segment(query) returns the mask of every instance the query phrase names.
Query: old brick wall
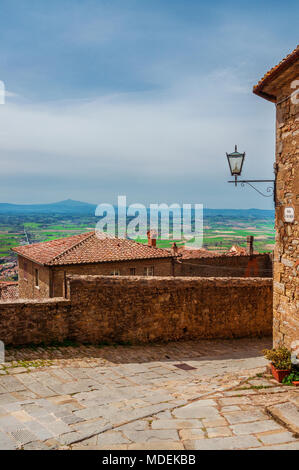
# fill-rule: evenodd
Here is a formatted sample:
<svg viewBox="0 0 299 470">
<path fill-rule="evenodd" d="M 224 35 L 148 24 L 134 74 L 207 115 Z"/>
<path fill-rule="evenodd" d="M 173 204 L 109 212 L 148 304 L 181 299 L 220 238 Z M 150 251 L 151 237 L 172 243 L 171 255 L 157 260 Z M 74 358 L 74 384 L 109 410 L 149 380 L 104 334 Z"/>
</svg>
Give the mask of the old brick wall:
<svg viewBox="0 0 299 470">
<path fill-rule="evenodd" d="M 251 256 L 241 255 L 243 256 L 230 256 L 224 255 L 212 257 L 205 257 L 194 259 L 183 259 L 175 263 L 175 276 L 189 276 L 212 277 L 273 277 L 272 260 L 272 254 L 265 253 Z"/>
<path fill-rule="evenodd" d="M 53 341 L 62 341 L 69 336 L 69 321 L 71 321 L 70 308 L 70 301 L 63 299 L 54 299 L 38 300 L 28 299 L 26 300 L 19 300 L 4 302 L 0 302 L 0 339 L 7 345 L 19 345 L 33 343 L 38 344 L 43 342 L 50 343 Z"/>
<path fill-rule="evenodd" d="M 67 338 L 82 342 L 96 343 L 125 341 L 146 343 L 152 341 L 166 341 L 184 339 L 248 337 L 260 335 L 270 335 L 272 331 L 272 279 L 256 278 L 205 278 L 98 276 L 71 276 L 68 280 L 69 299 L 21 300 L 13 302 L 0 302 L 0 338 L 5 344 L 48 343 L 54 340 L 62 341 Z"/>
<path fill-rule="evenodd" d="M 18 298 L 18 283 L 16 282 L 0 282 L 0 301 L 13 300 Z"/>
<path fill-rule="evenodd" d="M 49 297 L 49 268 L 38 264 L 18 255 L 18 274 L 19 294 L 19 298 L 30 299 L 40 299 Z M 39 279 L 38 286 L 35 286 L 35 269 L 39 270 L 38 271 L 38 275 Z"/>
<path fill-rule="evenodd" d="M 206 258 L 182 260 L 182 262 L 169 259 L 135 260 L 131 261 L 87 264 L 63 266 L 55 266 L 50 268 L 41 266 L 24 258 L 19 255 L 19 297 L 38 299 L 52 297 L 66 297 L 66 276 L 71 275 L 111 275 L 114 270 L 118 270 L 121 276 L 126 276 L 130 275 L 130 269 L 134 267 L 136 276 L 144 276 L 144 268 L 153 266 L 155 276 L 167 276 L 224 277 L 272 277 L 272 262 L 270 254 L 259 254 L 261 255 L 245 256 L 218 256 L 214 258 Z M 37 268 L 39 272 L 39 287 L 35 287 L 34 271 Z M 24 273 L 24 263 L 27 263 L 27 274 Z"/>
<path fill-rule="evenodd" d="M 272 334 L 272 281 L 268 279 L 196 278 L 136 278 L 74 277 L 71 284 L 71 298 L 74 320 L 71 325 L 73 336 L 82 341 L 100 342 L 105 340 L 112 341 L 130 341 L 134 342 L 165 341 L 187 338 L 193 339 L 206 338 L 226 338 Z M 82 315 L 82 305 L 84 305 L 84 315 Z"/>
<path fill-rule="evenodd" d="M 276 228 L 276 242 L 274 255 L 274 347 L 284 344 L 288 347 L 292 341 L 299 338 L 299 281 L 298 277 L 299 267 L 299 146 L 299 105 L 292 101 L 289 96 L 294 89 L 290 86 L 293 80 L 299 77 L 299 61 L 291 67 L 275 81 L 275 88 L 277 92 L 276 137 L 277 187 Z M 295 222 L 285 222 L 284 217 L 284 211 L 286 207 L 293 207 L 295 214 Z M 296 97 L 298 102 L 298 94 Z"/>
<path fill-rule="evenodd" d="M 173 262 L 171 258 L 159 259 L 151 259 L 116 262 L 87 264 L 63 266 L 46 267 L 30 261 L 19 255 L 18 257 L 19 279 L 19 298 L 37 299 L 53 297 L 65 297 L 66 276 L 74 274 L 83 275 L 111 275 L 114 270 L 118 270 L 121 275 L 130 275 L 130 268 L 135 268 L 135 275 L 140 276 L 144 275 L 144 267 L 154 267 L 154 275 L 161 276 L 171 276 L 173 273 Z M 35 269 L 38 269 L 39 275 L 39 286 L 35 287 Z M 23 268 L 26 263 L 26 270 Z"/>
<path fill-rule="evenodd" d="M 51 268 L 53 281 L 53 286 L 52 297 L 56 297 L 65 296 L 65 280 L 68 275 L 105 275 L 110 276 L 114 270 L 118 270 L 121 276 L 126 276 L 130 275 L 130 268 L 135 268 L 135 276 L 144 276 L 144 268 L 149 267 L 154 267 L 154 276 L 171 276 L 173 272 L 172 258 L 160 259 L 152 259 L 101 263 L 87 264 L 64 266 L 59 266 Z"/>
</svg>

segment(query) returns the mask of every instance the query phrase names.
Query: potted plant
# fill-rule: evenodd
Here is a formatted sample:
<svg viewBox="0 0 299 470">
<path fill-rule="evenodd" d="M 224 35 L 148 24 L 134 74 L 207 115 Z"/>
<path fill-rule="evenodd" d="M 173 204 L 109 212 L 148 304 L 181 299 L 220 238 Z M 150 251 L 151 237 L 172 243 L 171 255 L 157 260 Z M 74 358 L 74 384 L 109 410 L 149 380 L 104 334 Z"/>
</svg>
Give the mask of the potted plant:
<svg viewBox="0 0 299 470">
<path fill-rule="evenodd" d="M 281 348 L 269 350 L 264 350 L 263 353 L 266 358 L 270 361 L 271 365 L 272 374 L 275 379 L 280 383 L 282 382 L 284 378 L 290 374 L 292 366 L 291 361 L 291 354 L 289 350 L 285 347 L 281 347 Z"/>
<path fill-rule="evenodd" d="M 283 384 L 288 385 L 299 386 L 299 371 L 294 368 L 292 368 L 292 370 L 290 374 L 283 379 Z"/>
</svg>

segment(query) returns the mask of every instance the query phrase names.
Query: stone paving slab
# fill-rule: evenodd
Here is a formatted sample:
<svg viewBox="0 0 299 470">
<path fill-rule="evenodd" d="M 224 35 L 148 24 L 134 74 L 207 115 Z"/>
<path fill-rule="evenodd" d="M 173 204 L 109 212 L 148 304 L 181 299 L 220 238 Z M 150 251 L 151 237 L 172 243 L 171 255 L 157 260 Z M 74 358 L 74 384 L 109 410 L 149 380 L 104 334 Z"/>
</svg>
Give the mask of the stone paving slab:
<svg viewBox="0 0 299 470">
<path fill-rule="evenodd" d="M 260 446 L 258 439 L 251 435 L 244 435 L 242 438 L 239 436 L 206 439 L 196 441 L 198 440 L 187 441 L 185 444 L 186 449 L 191 450 L 228 450 L 247 449 Z"/>
<path fill-rule="evenodd" d="M 229 412 L 223 411 L 223 415 L 230 425 L 231 424 L 247 423 L 256 421 L 259 419 L 265 419 L 266 415 L 263 411 L 259 410 L 254 410 L 244 411 L 240 410 L 242 411 L 233 411 Z"/>
<path fill-rule="evenodd" d="M 7 433 L 0 431 L 0 449 L 3 450 L 13 450 L 17 449 L 18 445 L 17 441 L 16 441 L 7 434 Z"/>
<path fill-rule="evenodd" d="M 268 431 L 279 430 L 283 430 L 283 429 L 279 424 L 274 421 L 270 420 L 265 420 L 261 421 L 257 421 L 248 423 L 243 423 L 235 425 L 230 426 L 235 435 L 243 435 L 256 433 L 260 433 Z"/>
<path fill-rule="evenodd" d="M 299 443 L 297 440 L 296 442 L 287 444 L 283 444 L 270 446 L 265 446 L 257 448 L 253 448 L 249 450 L 299 450 Z"/>
<path fill-rule="evenodd" d="M 275 418 L 278 420 L 294 433 L 299 434 L 299 407 L 293 403 L 289 402 L 278 404 L 271 406 L 267 408 L 268 412 Z"/>
<path fill-rule="evenodd" d="M 280 386 L 265 374 L 265 361 L 260 351 L 269 346 L 269 340 L 210 341 L 173 343 L 166 345 L 148 345 L 141 347 L 98 348 L 94 347 L 60 348 L 56 351 L 40 348 L 36 351 L 22 350 L 10 351 L 12 363 L 6 363 L 5 374 L 0 376 L 0 449 L 82 449 L 222 449 L 270 448 L 282 446 L 297 446 L 298 438 L 266 412 L 266 407 L 288 402 L 289 395 L 296 401 L 296 391 Z M 18 367 L 18 359 L 25 365 L 27 360 L 49 361 L 42 367 Z M 175 366 L 180 363 L 186 363 L 195 368 L 189 371 L 183 371 Z"/>
<path fill-rule="evenodd" d="M 199 402 L 195 402 L 188 405 L 184 407 L 179 408 L 173 413 L 176 418 L 197 418 L 216 419 L 220 416 L 218 411 L 216 407 L 208 406 L 201 406 L 200 400 Z"/>
<path fill-rule="evenodd" d="M 285 431 L 282 432 L 269 434 L 262 434 L 258 437 L 263 443 L 264 444 L 269 445 L 276 444 L 289 443 L 293 441 L 297 441 L 297 440 L 292 433 Z"/>
</svg>

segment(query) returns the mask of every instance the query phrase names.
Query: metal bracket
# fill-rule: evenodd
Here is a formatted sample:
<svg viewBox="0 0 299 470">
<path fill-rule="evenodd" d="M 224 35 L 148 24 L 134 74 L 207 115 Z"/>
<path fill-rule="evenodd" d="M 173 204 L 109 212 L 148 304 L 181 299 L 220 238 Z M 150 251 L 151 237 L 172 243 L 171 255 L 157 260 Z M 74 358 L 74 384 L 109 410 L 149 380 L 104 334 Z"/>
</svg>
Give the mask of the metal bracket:
<svg viewBox="0 0 299 470">
<path fill-rule="evenodd" d="M 238 185 L 236 184 L 241 184 L 242 188 L 243 187 L 247 184 L 251 187 L 257 192 L 264 197 L 271 197 L 271 195 L 274 199 L 274 203 L 276 206 L 276 176 L 274 180 L 238 180 L 236 175 L 235 180 L 229 181 L 227 182 L 230 183 L 234 183 L 236 187 Z M 266 190 L 266 192 L 271 194 L 266 194 L 261 191 L 255 187 L 252 183 L 273 183 L 273 188 L 272 186 L 268 186 Z"/>
</svg>

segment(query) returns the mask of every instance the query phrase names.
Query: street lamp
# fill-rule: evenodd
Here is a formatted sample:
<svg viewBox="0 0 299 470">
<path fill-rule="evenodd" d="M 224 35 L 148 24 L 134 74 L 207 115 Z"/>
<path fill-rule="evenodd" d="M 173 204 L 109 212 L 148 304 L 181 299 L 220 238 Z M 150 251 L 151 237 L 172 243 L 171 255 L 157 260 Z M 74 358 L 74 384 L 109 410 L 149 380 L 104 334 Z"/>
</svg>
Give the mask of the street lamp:
<svg viewBox="0 0 299 470">
<path fill-rule="evenodd" d="M 234 183 L 236 187 L 240 183 L 243 188 L 245 184 L 247 184 L 264 197 L 268 197 L 273 196 L 274 198 L 274 203 L 276 206 L 276 174 L 277 170 L 275 164 L 274 167 L 275 179 L 273 180 L 266 179 L 262 180 L 238 180 L 238 176 L 241 176 L 243 166 L 245 158 L 245 152 L 243 153 L 238 152 L 236 144 L 235 146 L 235 151 L 229 154 L 227 152 L 226 154 L 230 170 L 232 176 L 234 176 L 234 180 L 227 182 L 230 183 Z M 262 182 L 273 183 L 273 187 L 269 187 L 265 190 L 271 194 L 265 194 L 255 187 L 252 183 L 260 183 Z"/>
<path fill-rule="evenodd" d="M 231 173 L 231 175 L 235 177 L 235 186 L 237 186 L 237 177 L 241 175 L 243 165 L 245 157 L 245 152 L 240 154 L 237 150 L 237 145 L 235 145 L 235 151 L 231 153 L 230 154 L 226 153 Z"/>
</svg>

